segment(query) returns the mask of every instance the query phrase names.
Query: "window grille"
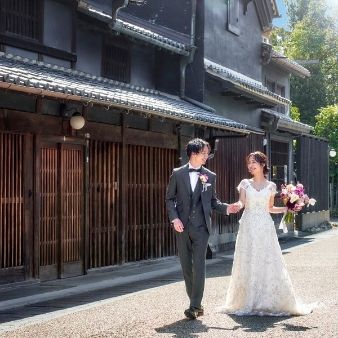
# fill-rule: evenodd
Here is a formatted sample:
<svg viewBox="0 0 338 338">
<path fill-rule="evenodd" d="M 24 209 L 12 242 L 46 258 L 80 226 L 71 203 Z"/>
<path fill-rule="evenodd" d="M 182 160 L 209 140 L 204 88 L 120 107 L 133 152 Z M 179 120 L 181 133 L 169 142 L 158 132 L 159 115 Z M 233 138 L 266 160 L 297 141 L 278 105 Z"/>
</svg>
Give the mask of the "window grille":
<svg viewBox="0 0 338 338">
<path fill-rule="evenodd" d="M 42 21 L 40 17 L 41 0 L 1 0 L 0 3 L 2 30 L 4 32 L 26 37 L 35 40 L 40 40 L 40 26 Z"/>
<path fill-rule="evenodd" d="M 130 58 L 129 49 L 125 47 L 118 46 L 113 44 L 104 44 L 103 51 L 103 59 L 102 72 L 102 76 L 115 80 L 130 83 Z"/>
<path fill-rule="evenodd" d="M 266 86 L 268 89 L 269 90 L 274 93 L 275 92 L 276 84 L 275 82 L 267 79 L 266 82 Z"/>
</svg>

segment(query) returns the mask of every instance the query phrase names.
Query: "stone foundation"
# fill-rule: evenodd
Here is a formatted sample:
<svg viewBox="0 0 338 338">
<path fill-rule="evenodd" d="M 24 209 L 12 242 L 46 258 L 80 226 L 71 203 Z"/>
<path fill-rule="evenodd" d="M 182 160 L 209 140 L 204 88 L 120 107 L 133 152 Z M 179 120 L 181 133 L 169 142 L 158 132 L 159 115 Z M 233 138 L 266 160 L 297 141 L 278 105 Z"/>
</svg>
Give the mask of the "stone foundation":
<svg viewBox="0 0 338 338">
<path fill-rule="evenodd" d="M 322 223 L 331 221 L 330 220 L 330 214 L 329 210 L 325 210 L 323 211 L 306 213 L 300 215 L 300 221 L 298 225 L 299 226 L 299 230 L 304 231 L 315 226 L 317 226 Z"/>
</svg>

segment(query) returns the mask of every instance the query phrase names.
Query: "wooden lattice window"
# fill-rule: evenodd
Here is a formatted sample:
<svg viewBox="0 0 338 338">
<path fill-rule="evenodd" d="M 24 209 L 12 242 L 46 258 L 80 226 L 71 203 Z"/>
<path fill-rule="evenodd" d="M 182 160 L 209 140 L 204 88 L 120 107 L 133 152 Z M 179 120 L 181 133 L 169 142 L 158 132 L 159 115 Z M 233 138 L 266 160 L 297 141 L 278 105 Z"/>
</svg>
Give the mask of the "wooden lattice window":
<svg viewBox="0 0 338 338">
<path fill-rule="evenodd" d="M 266 80 L 266 86 L 268 89 L 269 90 L 274 93 L 276 88 L 276 83 L 274 81 L 267 79 Z"/>
<path fill-rule="evenodd" d="M 3 32 L 7 33 L 11 33 L 17 35 L 26 37 L 35 40 L 40 40 L 40 29 L 42 21 L 40 16 L 41 8 L 41 0 L 0 0 L 1 20 L 1 28 Z"/>
<path fill-rule="evenodd" d="M 24 264 L 23 245 L 25 231 L 24 204 L 24 173 L 22 164 L 23 162 L 24 136 L 20 135 L 0 133 L 0 269 L 19 267 Z"/>
<path fill-rule="evenodd" d="M 102 76 L 115 80 L 128 83 L 130 82 L 130 55 L 128 47 L 124 47 L 117 45 L 109 43 L 105 43 L 103 47 L 102 73 Z"/>
</svg>

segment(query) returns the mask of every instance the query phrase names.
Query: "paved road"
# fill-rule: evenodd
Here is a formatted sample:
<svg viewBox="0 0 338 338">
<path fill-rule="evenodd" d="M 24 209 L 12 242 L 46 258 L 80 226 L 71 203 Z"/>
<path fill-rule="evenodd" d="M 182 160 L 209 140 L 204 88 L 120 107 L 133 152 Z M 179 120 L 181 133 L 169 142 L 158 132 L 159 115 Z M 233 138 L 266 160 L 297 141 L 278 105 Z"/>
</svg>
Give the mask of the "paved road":
<svg viewBox="0 0 338 338">
<path fill-rule="evenodd" d="M 173 271 L 163 276 L 119 286 L 34 304 L 28 306 L 0 312 L 0 337 L 116 337 L 173 337 L 182 338 L 205 337 L 332 337 L 338 337 L 338 229 L 304 238 L 282 240 L 282 247 L 287 265 L 298 294 L 306 302 L 320 301 L 320 306 L 310 315 L 298 317 L 235 317 L 216 312 L 216 308 L 223 304 L 231 270 L 232 260 L 231 254 L 220 256 L 208 265 L 204 303 L 206 315 L 195 321 L 184 320 L 183 310 L 188 306 L 181 274 Z"/>
</svg>

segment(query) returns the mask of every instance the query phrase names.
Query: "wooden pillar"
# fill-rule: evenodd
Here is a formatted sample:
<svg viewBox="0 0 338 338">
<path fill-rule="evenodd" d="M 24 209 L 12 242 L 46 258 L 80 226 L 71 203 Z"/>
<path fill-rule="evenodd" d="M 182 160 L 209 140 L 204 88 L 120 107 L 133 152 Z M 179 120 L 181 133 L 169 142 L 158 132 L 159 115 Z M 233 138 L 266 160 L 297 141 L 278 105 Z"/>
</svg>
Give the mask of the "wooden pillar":
<svg viewBox="0 0 338 338">
<path fill-rule="evenodd" d="M 127 224 L 127 212 L 128 214 L 127 205 L 128 205 L 127 200 L 128 187 L 127 186 L 127 178 L 128 166 L 127 155 L 126 132 L 126 122 L 125 117 L 126 116 L 122 115 L 122 148 L 120 160 L 121 192 L 120 190 L 121 197 L 121 213 L 120 217 L 121 223 L 121 230 L 119 233 L 119 248 L 120 263 L 122 264 L 126 262 L 126 254 L 127 228 L 126 230 Z"/>
<path fill-rule="evenodd" d="M 84 244 L 83 242 L 84 249 L 84 273 L 86 274 L 88 269 L 90 268 L 90 262 L 89 264 L 90 256 L 89 258 L 90 252 L 90 239 L 89 216 L 89 160 L 90 162 L 89 153 L 89 147 L 90 133 L 85 134 L 84 167 Z"/>
<path fill-rule="evenodd" d="M 24 184 L 24 216 L 25 232 L 23 248 L 24 252 L 25 279 L 32 279 L 34 276 L 34 269 L 33 271 L 34 264 L 33 253 L 34 247 L 33 208 L 34 204 L 33 201 L 34 197 L 33 176 L 33 168 L 34 164 L 33 157 L 33 135 L 25 135 L 24 140 L 23 165 L 24 177 L 25 177 Z"/>
</svg>

